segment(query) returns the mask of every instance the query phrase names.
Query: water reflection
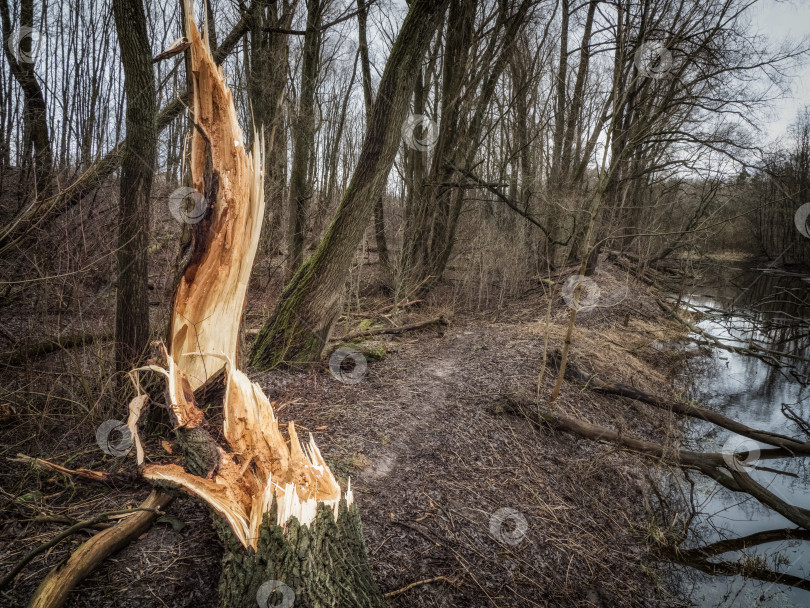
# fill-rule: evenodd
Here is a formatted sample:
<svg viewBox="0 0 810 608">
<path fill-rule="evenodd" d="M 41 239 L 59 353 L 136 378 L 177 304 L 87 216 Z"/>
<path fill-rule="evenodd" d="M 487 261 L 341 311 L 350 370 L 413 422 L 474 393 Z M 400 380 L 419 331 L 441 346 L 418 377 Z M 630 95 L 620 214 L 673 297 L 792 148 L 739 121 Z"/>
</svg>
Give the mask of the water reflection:
<svg viewBox="0 0 810 608">
<path fill-rule="evenodd" d="M 698 327 L 729 345 L 745 348 L 756 347 L 790 354 L 792 358 L 780 358 L 783 366 L 775 367 L 757 358 L 712 347 L 709 363 L 704 358 L 694 361 L 687 392 L 691 398 L 746 425 L 806 440 L 810 438 L 790 416 L 796 416 L 810 421 L 810 365 L 802 359 L 810 356 L 810 288 L 805 277 L 759 269 L 740 268 L 723 271 L 694 286 L 685 301 L 705 315 Z M 720 540 L 778 528 L 796 528 L 794 524 L 744 494 L 729 491 L 701 475 L 691 473 L 680 482 L 680 488 L 693 504 L 683 548 L 693 548 Z M 810 606 L 810 592 L 774 583 L 746 580 L 739 576 L 725 577 L 697 574 L 690 569 L 688 573 L 692 586 L 687 592 L 691 601 L 700 606 Z M 786 473 L 757 469 L 747 471 L 755 480 L 786 501 L 799 507 L 810 508 L 810 475 L 807 459 L 768 460 L 756 464 Z M 792 540 L 763 544 L 742 552 L 730 552 L 711 559 L 731 562 L 758 557 L 764 561 L 759 565 L 781 573 L 810 578 L 810 542 Z M 719 452 L 738 436 L 719 427 L 700 421 L 689 421 L 683 447 L 708 452 Z M 757 444 L 746 439 L 746 447 Z"/>
</svg>

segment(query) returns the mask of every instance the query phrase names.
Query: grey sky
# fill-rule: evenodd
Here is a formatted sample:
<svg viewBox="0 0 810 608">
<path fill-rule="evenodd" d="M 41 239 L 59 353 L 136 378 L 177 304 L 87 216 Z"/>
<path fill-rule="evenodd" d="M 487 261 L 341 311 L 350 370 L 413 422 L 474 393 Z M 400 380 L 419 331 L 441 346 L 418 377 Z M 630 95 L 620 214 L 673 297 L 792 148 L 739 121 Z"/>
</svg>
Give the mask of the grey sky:
<svg viewBox="0 0 810 608">
<path fill-rule="evenodd" d="M 755 27 L 775 43 L 780 43 L 786 38 L 797 41 L 810 34 L 810 0 L 764 0 L 753 7 L 752 16 Z M 810 65 L 805 65 L 800 71 L 797 78 L 793 81 L 791 95 L 774 103 L 769 128 L 770 139 L 784 135 L 787 128 L 795 119 L 797 112 L 801 107 L 810 103 Z"/>
</svg>

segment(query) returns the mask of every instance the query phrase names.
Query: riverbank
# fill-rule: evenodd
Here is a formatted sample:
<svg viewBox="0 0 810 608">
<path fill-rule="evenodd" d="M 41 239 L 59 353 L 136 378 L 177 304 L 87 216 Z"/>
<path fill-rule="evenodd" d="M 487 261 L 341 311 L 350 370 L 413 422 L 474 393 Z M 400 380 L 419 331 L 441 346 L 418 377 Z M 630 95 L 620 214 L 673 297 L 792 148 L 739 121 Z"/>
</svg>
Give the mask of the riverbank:
<svg viewBox="0 0 810 608">
<path fill-rule="evenodd" d="M 370 361 L 358 384 L 338 383 L 326 367 L 251 375 L 278 404 L 282 421 L 294 419 L 299 430 L 312 432 L 335 473 L 352 484 L 363 519 L 370 558 L 377 580 L 396 606 L 640 606 L 673 604 L 652 549 L 651 502 L 657 475 L 647 458 L 548 429 L 536 430 L 527 419 L 509 413 L 511 403 L 547 403 L 556 372 L 549 367 L 538 395 L 536 384 L 545 346 L 549 352 L 561 348 L 570 310 L 560 292 L 567 274 L 542 283 L 496 311 L 455 313 L 428 303 L 398 323 L 447 315 L 451 324 L 373 340 L 381 360 Z M 115 555 L 77 589 L 70 606 L 162 606 L 160 598 L 175 606 L 214 606 L 221 552 L 204 509 L 186 497 L 169 506 L 167 517 L 138 542 Z M 684 330 L 665 318 L 654 300 L 658 293 L 607 263 L 592 278 L 599 290 L 599 305 L 578 315 L 571 362 L 606 379 L 665 396 L 686 355 L 675 346 Z M 44 512 L 77 519 L 138 502 L 148 487 L 124 485 L 115 490 L 16 465 L 0 477 L 12 516 L 2 526 L 3 563 L 10 566 L 35 545 L 54 536 L 65 525 L 33 521 Z M 640 403 L 597 394 L 566 380 L 554 411 L 674 448 L 680 440 L 680 424 L 667 412 Z M 101 469 L 132 471 L 132 461 L 91 456 L 93 446 L 64 438 L 49 445 L 45 438 L 13 449 L 64 463 L 67 441 L 74 455 L 71 466 L 89 463 Z M 23 605 L 33 587 L 84 538 L 76 535 L 32 563 L 15 582 L 12 605 Z M 160 444 L 157 433 L 147 440 L 147 453 L 171 459 L 172 444 Z M 6 447 L 15 444 L 7 429 L 1 439 Z"/>
</svg>

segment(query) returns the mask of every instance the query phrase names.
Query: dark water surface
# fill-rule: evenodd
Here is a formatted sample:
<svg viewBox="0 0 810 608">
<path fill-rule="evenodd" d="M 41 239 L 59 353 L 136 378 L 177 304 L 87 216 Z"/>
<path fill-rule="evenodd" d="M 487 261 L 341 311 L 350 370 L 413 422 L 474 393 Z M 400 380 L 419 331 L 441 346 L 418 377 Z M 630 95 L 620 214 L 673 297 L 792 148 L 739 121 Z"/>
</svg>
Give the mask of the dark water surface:
<svg viewBox="0 0 810 608">
<path fill-rule="evenodd" d="M 697 325 L 727 344 L 746 347 L 749 343 L 803 357 L 810 357 L 810 277 L 748 267 L 728 269 L 715 273 L 689 288 L 685 300 L 707 316 Z M 699 371 L 683 378 L 689 397 L 748 426 L 780 433 L 804 440 L 810 439 L 784 412 L 792 412 L 810 421 L 810 364 L 796 359 L 782 359 L 784 366 L 774 367 L 756 358 L 712 347 L 710 360 L 700 359 Z M 791 522 L 744 494 L 728 491 L 701 474 L 689 474 L 694 486 L 692 503 L 694 510 L 685 547 L 691 548 L 726 538 L 733 538 L 771 529 L 797 527 Z M 796 506 L 810 508 L 810 475 L 807 458 L 756 461 L 756 446 L 765 446 L 705 422 L 689 421 L 684 448 L 730 454 L 752 450 L 746 472 L 771 491 Z M 696 606 L 810 606 L 810 592 L 779 584 L 752 580 L 741 577 L 709 576 L 687 568 L 682 583 L 683 590 Z M 744 559 L 761 559 L 760 567 L 810 579 L 810 542 L 793 540 L 765 544 L 740 552 L 731 552 L 711 559 L 734 562 Z M 789 474 L 758 470 L 755 466 L 766 466 Z M 681 487 L 689 491 L 689 485 L 682 481 Z"/>
</svg>

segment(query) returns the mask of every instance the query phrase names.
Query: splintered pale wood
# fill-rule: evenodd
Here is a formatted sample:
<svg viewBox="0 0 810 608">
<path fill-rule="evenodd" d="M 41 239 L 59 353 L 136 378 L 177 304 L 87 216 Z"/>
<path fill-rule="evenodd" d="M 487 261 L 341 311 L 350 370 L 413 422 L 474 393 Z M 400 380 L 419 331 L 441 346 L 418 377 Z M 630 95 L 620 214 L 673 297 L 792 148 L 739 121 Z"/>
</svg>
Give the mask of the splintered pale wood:
<svg viewBox="0 0 810 608">
<path fill-rule="evenodd" d="M 315 519 L 319 502 L 330 506 L 337 517 L 342 492 L 311 435 L 307 444 L 300 443 L 292 421 L 289 426 L 290 446 L 285 442 L 271 404 L 258 386 L 229 364 L 224 409 L 224 433 L 232 452 L 216 448 L 219 455 L 216 472 L 210 479 L 193 475 L 177 465 L 149 465 L 143 468 L 143 476 L 153 481 L 172 483 L 201 498 L 228 522 L 236 538 L 245 546 L 256 548 L 264 515 L 277 502 L 276 523 L 283 527 L 292 516 L 305 526 Z M 350 488 L 344 497 L 348 505 L 354 502 Z"/>
<path fill-rule="evenodd" d="M 191 146 L 190 170 L 193 187 L 205 197 L 206 210 L 201 220 L 191 225 L 193 244 L 190 259 L 176 292 L 171 322 L 169 354 L 186 375 L 193 391 L 225 364 L 220 355 L 237 362 L 237 348 L 240 322 L 264 213 L 262 169 L 263 138 L 254 132 L 252 153 L 244 149 L 243 134 L 238 122 L 231 92 L 208 47 L 193 21 L 193 3 L 186 0 L 186 36 L 190 44 L 192 92 L 191 118 L 195 124 Z"/>
<path fill-rule="evenodd" d="M 237 368 L 237 340 L 249 275 L 259 238 L 263 209 L 260 148 L 247 155 L 241 147 L 242 133 L 237 123 L 232 96 L 192 19 L 191 0 L 185 0 L 187 37 L 191 45 L 193 84 L 193 109 L 197 132 L 193 138 L 191 168 L 195 189 L 206 194 L 210 204 L 203 221 L 195 225 L 195 246 L 175 298 L 170 349 L 161 349 L 162 364 L 146 367 L 165 376 L 172 422 L 180 435 L 186 434 L 186 453 L 202 453 L 202 468 L 152 464 L 143 468 L 144 478 L 174 484 L 203 500 L 224 519 L 242 546 L 256 548 L 266 514 L 275 513 L 274 525 L 283 526 L 294 516 L 301 526 L 314 522 L 320 505 L 332 510 L 336 518 L 343 498 L 347 506 L 353 502 L 350 487 L 344 495 L 311 436 L 305 444 L 299 440 L 293 422 L 288 426 L 289 444 L 284 439 L 272 406 L 262 390 Z M 229 450 L 217 444 L 205 428 L 204 415 L 194 401 L 194 390 L 224 365 L 226 378 L 223 407 L 223 435 Z M 137 399 L 132 403 L 131 430 L 141 411 Z"/>
</svg>

